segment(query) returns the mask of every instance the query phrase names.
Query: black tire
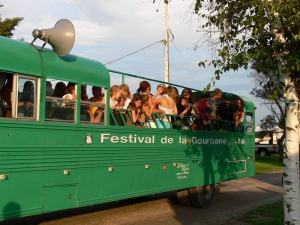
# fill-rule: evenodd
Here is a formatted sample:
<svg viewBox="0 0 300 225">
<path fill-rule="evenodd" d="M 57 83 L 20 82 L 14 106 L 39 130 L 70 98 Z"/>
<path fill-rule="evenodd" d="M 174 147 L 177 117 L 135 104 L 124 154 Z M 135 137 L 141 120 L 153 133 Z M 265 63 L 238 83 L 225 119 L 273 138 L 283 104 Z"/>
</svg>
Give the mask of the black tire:
<svg viewBox="0 0 300 225">
<path fill-rule="evenodd" d="M 263 149 L 262 148 L 259 152 L 259 155 L 262 156 L 268 156 L 269 155 L 267 150 Z"/>
<path fill-rule="evenodd" d="M 189 189 L 190 199 L 194 207 L 203 208 L 208 207 L 213 201 L 218 190 L 216 192 L 216 186 L 218 189 L 219 185 L 215 186 L 215 184 L 211 184 L 211 185 L 195 187 Z"/>
<path fill-rule="evenodd" d="M 189 195 L 189 191 L 190 190 L 187 189 L 183 190 L 177 191 L 177 198 L 180 204 L 186 206 L 192 206 L 192 203 Z"/>
</svg>

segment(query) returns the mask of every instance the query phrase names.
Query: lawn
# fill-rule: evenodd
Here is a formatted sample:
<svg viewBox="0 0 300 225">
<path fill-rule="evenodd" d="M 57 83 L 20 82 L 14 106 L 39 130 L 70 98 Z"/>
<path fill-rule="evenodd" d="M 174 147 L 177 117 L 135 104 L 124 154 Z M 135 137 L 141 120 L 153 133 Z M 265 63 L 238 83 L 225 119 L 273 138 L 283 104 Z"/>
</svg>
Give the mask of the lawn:
<svg viewBox="0 0 300 225">
<path fill-rule="evenodd" d="M 280 159 L 280 158 L 279 154 L 273 154 L 269 156 L 256 156 L 256 174 L 262 174 L 272 172 L 282 171 L 283 167 L 283 165 Z"/>
<path fill-rule="evenodd" d="M 283 205 L 283 201 L 268 204 L 260 207 L 254 210 L 252 210 L 239 217 L 234 217 L 228 220 L 226 224 L 232 224 L 255 225 L 282 225 L 284 220 Z M 261 174 L 273 172 L 282 171 L 283 167 L 282 163 L 278 154 L 274 154 L 269 156 L 256 156 L 256 174 Z"/>
</svg>

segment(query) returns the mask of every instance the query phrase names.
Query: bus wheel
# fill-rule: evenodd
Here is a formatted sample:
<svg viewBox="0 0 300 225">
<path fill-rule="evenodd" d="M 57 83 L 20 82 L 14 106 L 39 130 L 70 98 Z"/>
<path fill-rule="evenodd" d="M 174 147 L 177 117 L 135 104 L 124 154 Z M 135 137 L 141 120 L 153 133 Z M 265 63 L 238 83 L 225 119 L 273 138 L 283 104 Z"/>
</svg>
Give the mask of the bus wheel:
<svg viewBox="0 0 300 225">
<path fill-rule="evenodd" d="M 189 189 L 190 197 L 192 204 L 195 207 L 203 208 L 207 207 L 211 204 L 214 199 L 216 193 L 215 184 L 211 184 L 211 185 L 195 187 Z"/>
<path fill-rule="evenodd" d="M 180 204 L 186 206 L 192 206 L 192 202 L 191 202 L 189 194 L 189 190 L 187 189 L 183 190 L 177 191 L 177 198 Z"/>
<path fill-rule="evenodd" d="M 215 185 L 214 183 L 215 192 L 215 196 L 217 196 L 220 192 L 220 183 L 216 183 Z"/>
</svg>

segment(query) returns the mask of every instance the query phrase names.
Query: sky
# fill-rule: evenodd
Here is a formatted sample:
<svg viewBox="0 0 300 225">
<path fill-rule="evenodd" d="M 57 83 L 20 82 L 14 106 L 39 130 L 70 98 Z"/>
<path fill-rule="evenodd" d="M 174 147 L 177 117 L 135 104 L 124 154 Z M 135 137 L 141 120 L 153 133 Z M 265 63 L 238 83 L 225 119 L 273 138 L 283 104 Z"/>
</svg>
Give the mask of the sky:
<svg viewBox="0 0 300 225">
<path fill-rule="evenodd" d="M 158 41 L 165 39 L 165 6 L 163 0 L 156 0 L 153 5 L 153 0 L 132 0 L 128 1 L 120 0 L 101 1 L 87 0 L 28 0 L 24 1 L 16 0 L 0 0 L 0 4 L 4 5 L 0 10 L 1 18 L 25 17 L 16 29 L 13 38 L 17 39 L 24 38 L 27 43 L 33 40 L 32 33 L 33 29 L 45 29 L 52 28 L 61 19 L 68 19 L 73 23 L 75 30 L 75 44 L 70 53 L 99 61 L 109 69 L 120 71 L 164 81 L 164 45 Z M 169 27 L 174 38 L 171 38 L 169 53 L 170 66 L 170 82 L 201 90 L 210 82 L 214 74 L 213 68 L 209 67 L 203 68 L 198 66 L 199 61 L 212 59 L 211 50 L 205 47 L 194 50 L 196 42 L 207 46 L 206 41 L 201 39 L 201 33 L 197 32 L 199 24 L 198 18 L 192 14 L 190 8 L 194 0 L 172 0 L 168 6 L 169 16 Z M 211 89 L 219 88 L 223 91 L 247 97 L 253 100 L 257 108 L 256 113 L 256 124 L 270 112 L 249 94 L 254 86 L 253 80 L 249 78 L 250 70 L 241 70 L 236 72 L 229 72 L 221 77 Z M 134 93 L 138 86 L 131 88 Z M 138 52 L 124 58 L 123 57 L 137 51 Z M 42 42 L 35 41 L 40 46 Z"/>
</svg>

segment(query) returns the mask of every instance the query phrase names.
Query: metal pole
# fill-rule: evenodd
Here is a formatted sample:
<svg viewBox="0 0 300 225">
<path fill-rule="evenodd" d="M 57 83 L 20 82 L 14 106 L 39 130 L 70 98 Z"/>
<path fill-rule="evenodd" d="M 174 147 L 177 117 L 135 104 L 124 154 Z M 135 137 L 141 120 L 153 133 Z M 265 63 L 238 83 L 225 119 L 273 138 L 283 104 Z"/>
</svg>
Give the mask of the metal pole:
<svg viewBox="0 0 300 225">
<path fill-rule="evenodd" d="M 169 77 L 169 29 L 168 12 L 168 0 L 165 0 L 165 82 L 170 82 Z"/>
</svg>

